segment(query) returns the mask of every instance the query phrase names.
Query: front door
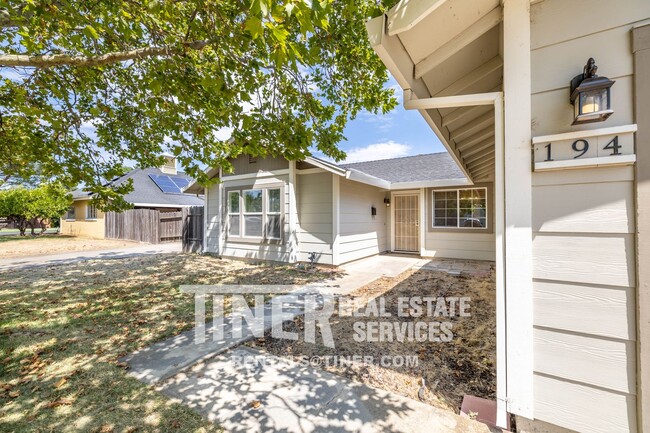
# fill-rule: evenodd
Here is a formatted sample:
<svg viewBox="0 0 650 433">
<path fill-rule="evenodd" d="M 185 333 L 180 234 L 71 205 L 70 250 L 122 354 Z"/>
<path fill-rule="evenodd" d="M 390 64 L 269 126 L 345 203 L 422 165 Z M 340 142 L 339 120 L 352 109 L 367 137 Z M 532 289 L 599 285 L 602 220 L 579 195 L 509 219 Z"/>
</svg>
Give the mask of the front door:
<svg viewBox="0 0 650 433">
<path fill-rule="evenodd" d="M 394 244 L 395 251 L 410 252 L 419 252 L 419 194 L 410 194 L 408 195 L 395 195 L 393 199 L 394 203 L 394 233 L 395 237 Z"/>
</svg>

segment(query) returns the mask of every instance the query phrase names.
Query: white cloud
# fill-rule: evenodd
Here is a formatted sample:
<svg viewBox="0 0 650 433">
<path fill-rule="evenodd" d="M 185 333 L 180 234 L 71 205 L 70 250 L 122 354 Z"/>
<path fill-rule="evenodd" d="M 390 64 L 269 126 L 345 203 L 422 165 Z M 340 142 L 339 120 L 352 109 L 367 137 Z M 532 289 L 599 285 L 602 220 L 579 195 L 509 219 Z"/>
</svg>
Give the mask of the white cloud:
<svg viewBox="0 0 650 433">
<path fill-rule="evenodd" d="M 371 144 L 364 147 L 357 147 L 346 151 L 347 157 L 344 162 L 347 163 L 396 158 L 406 156 L 408 156 L 411 149 L 411 146 L 399 143 L 390 140 L 386 142 Z"/>
</svg>

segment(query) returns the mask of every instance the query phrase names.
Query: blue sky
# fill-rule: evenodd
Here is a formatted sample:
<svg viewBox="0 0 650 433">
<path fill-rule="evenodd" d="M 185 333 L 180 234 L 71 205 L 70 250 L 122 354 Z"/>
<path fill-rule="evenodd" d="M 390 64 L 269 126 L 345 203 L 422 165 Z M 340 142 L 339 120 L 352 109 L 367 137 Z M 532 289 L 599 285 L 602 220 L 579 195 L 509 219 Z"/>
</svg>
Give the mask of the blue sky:
<svg viewBox="0 0 650 433">
<path fill-rule="evenodd" d="M 346 140 L 339 145 L 348 155 L 346 162 L 353 162 L 393 158 L 397 157 L 446 151 L 444 147 L 424 120 L 417 111 L 405 111 L 402 105 L 402 92 L 396 81 L 392 78 L 385 86 L 395 89 L 399 104 L 395 109 L 385 115 L 377 115 L 366 112 L 362 113 L 355 119 L 349 122 L 345 130 Z M 323 156 L 316 153 L 315 156 Z"/>
</svg>

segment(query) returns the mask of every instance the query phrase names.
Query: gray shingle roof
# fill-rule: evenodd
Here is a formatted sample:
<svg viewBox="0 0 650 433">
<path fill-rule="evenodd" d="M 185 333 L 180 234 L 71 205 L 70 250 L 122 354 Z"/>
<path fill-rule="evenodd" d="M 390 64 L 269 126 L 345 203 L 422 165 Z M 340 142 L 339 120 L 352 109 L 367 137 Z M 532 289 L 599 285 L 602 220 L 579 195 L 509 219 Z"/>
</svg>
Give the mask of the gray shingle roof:
<svg viewBox="0 0 650 433">
<path fill-rule="evenodd" d="M 180 194 L 164 193 L 149 177 L 150 174 L 159 175 L 165 175 L 159 168 L 147 168 L 145 169 L 135 169 L 109 183 L 117 185 L 121 184 L 129 179 L 133 179 L 133 191 L 125 195 L 125 200 L 130 203 L 158 205 L 181 206 L 198 206 L 203 205 L 203 199 L 192 194 Z M 89 193 L 80 189 L 76 189 L 72 194 L 74 199 L 90 197 Z M 180 171 L 175 176 L 186 178 L 191 183 L 194 180 Z"/>
<path fill-rule="evenodd" d="M 426 154 L 397 158 L 354 163 L 343 163 L 338 165 L 343 168 L 356 170 L 364 173 L 393 183 L 406 182 L 431 181 L 454 179 L 465 179 L 464 175 L 450 155 L 446 152 Z"/>
</svg>

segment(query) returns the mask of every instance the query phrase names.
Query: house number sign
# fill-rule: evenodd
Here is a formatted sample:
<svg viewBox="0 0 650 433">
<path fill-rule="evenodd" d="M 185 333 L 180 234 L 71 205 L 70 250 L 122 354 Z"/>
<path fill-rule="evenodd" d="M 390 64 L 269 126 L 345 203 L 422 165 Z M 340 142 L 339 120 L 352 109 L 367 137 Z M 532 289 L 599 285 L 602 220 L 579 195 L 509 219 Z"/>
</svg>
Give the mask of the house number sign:
<svg viewBox="0 0 650 433">
<path fill-rule="evenodd" d="M 604 128 L 595 130 L 575 132 L 537 137 L 533 138 L 534 166 L 535 171 L 555 170 L 573 168 L 595 167 L 609 165 L 626 165 L 633 164 L 636 160 L 634 145 L 634 132 L 636 132 L 636 125 L 627 125 L 622 127 Z"/>
</svg>

